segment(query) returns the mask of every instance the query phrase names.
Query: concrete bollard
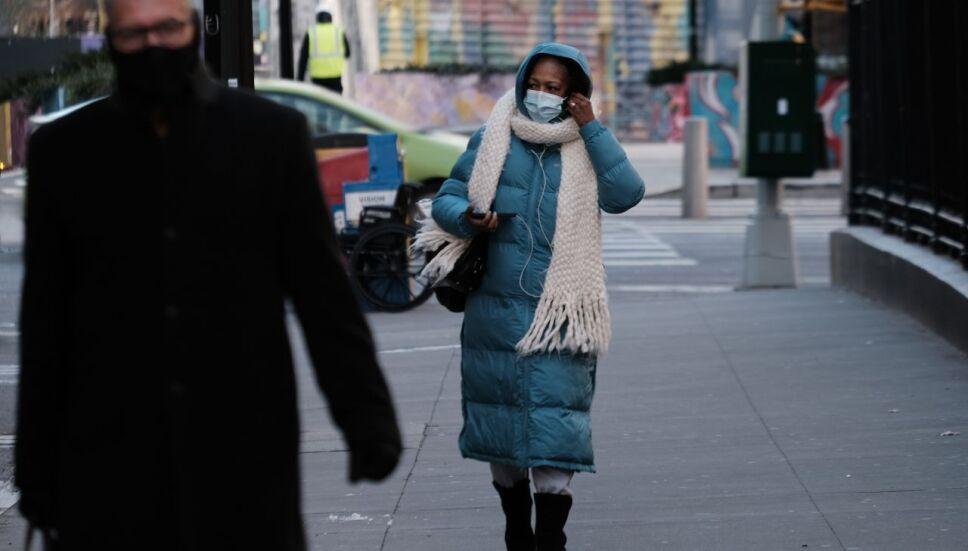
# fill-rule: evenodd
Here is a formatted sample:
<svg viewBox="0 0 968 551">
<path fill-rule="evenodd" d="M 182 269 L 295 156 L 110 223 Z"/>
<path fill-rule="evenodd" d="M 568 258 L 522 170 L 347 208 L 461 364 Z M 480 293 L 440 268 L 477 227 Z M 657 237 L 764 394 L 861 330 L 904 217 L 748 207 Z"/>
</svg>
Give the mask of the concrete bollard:
<svg viewBox="0 0 968 551">
<path fill-rule="evenodd" d="M 705 218 L 707 214 L 708 188 L 708 153 L 707 122 L 705 118 L 699 117 L 688 117 L 685 124 L 684 137 L 683 171 L 682 190 L 682 218 Z"/>
</svg>

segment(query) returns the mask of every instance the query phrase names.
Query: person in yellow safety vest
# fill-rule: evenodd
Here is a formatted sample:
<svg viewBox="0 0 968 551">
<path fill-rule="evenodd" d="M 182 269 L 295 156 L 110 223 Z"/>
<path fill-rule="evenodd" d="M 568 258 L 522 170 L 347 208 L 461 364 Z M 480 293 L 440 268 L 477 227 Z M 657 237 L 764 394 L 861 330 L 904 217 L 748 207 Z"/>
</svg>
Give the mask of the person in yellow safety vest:
<svg viewBox="0 0 968 551">
<path fill-rule="evenodd" d="M 307 31 L 302 43 L 299 61 L 298 80 L 304 80 L 308 68 L 309 76 L 313 83 L 331 90 L 337 93 L 342 93 L 341 77 L 345 66 L 345 61 L 350 55 L 350 47 L 344 31 L 340 26 L 333 23 L 331 14 L 327 11 L 319 10 L 316 16 L 316 24 Z"/>
</svg>

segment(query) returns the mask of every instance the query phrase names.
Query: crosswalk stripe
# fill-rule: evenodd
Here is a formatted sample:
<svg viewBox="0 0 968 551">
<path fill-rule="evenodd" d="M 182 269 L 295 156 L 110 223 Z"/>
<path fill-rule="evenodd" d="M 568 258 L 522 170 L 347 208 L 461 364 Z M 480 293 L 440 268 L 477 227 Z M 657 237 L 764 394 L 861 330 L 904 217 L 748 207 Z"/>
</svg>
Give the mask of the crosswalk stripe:
<svg viewBox="0 0 968 551">
<path fill-rule="evenodd" d="M 430 346 L 381 350 L 377 353 L 384 354 L 398 354 L 420 352 L 450 350 L 460 348 L 460 344 L 451 344 L 447 345 Z"/>
<path fill-rule="evenodd" d="M 693 259 L 684 258 L 671 246 L 638 224 L 629 221 L 612 218 L 605 218 L 603 225 L 603 261 L 606 268 L 629 267 L 651 267 L 693 266 L 698 263 Z"/>
<path fill-rule="evenodd" d="M 605 236 L 602 243 L 609 244 L 650 244 L 656 246 L 667 246 L 667 245 L 651 235 L 623 235 L 617 236 Z"/>
<path fill-rule="evenodd" d="M 612 243 L 605 243 L 603 246 L 603 251 L 607 252 L 613 250 L 620 250 L 624 251 L 629 250 L 633 250 L 652 251 L 650 250 L 663 251 L 672 250 L 668 245 L 662 244 L 634 243 L 620 243 L 616 244 Z"/>
<path fill-rule="evenodd" d="M 609 259 L 647 258 L 679 258 L 679 254 L 673 250 L 659 251 L 637 251 L 632 250 L 628 251 L 612 251 L 603 253 L 603 257 L 607 263 Z"/>
<path fill-rule="evenodd" d="M 0 386 L 16 386 L 19 382 L 19 373 L 20 369 L 18 365 L 0 365 Z M 0 440 L 0 445 L 2 445 L 2 440 Z"/>
<path fill-rule="evenodd" d="M 0 514 L 2 514 L 16 504 L 19 500 L 19 494 L 11 481 L 9 480 L 5 482 L 0 482 Z"/>
<path fill-rule="evenodd" d="M 672 259 L 636 260 L 605 260 L 606 267 L 633 267 L 656 266 L 694 266 L 698 264 L 697 260 L 685 258 L 676 258 Z"/>
<path fill-rule="evenodd" d="M 735 287 L 724 285 L 618 285 L 609 287 L 610 291 L 623 292 L 662 293 L 714 293 L 733 292 Z"/>
</svg>

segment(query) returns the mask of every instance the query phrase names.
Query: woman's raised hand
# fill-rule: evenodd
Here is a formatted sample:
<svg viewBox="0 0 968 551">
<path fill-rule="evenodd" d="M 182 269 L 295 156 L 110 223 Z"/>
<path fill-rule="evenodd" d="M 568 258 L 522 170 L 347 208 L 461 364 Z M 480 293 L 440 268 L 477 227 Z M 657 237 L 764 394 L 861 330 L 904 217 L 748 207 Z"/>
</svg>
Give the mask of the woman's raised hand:
<svg viewBox="0 0 968 551">
<path fill-rule="evenodd" d="M 481 231 L 485 231 L 492 232 L 496 230 L 498 226 L 498 215 L 494 212 L 487 212 L 484 216 L 479 218 L 474 216 L 474 210 L 472 206 L 469 206 L 465 213 L 466 218 L 471 225 Z"/>
<path fill-rule="evenodd" d="M 565 101 L 565 107 L 574 120 L 580 127 L 594 120 L 595 116 L 590 99 L 583 95 L 576 92 L 567 97 Z"/>
</svg>

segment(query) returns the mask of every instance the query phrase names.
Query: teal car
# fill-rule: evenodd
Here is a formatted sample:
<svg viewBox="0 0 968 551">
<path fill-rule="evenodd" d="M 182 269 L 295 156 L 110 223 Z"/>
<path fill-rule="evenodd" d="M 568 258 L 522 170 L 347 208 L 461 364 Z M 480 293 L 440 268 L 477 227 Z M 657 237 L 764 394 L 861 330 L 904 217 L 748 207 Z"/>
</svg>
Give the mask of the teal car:
<svg viewBox="0 0 968 551">
<path fill-rule="evenodd" d="M 313 138 L 336 133 L 394 133 L 398 135 L 407 181 L 424 183 L 428 191 L 435 191 L 448 176 L 453 166 L 466 147 L 468 138 L 462 135 L 439 131 L 423 131 L 315 85 L 295 81 L 274 79 L 255 79 L 255 91 L 262 96 L 297 110 L 306 116 Z"/>
</svg>

